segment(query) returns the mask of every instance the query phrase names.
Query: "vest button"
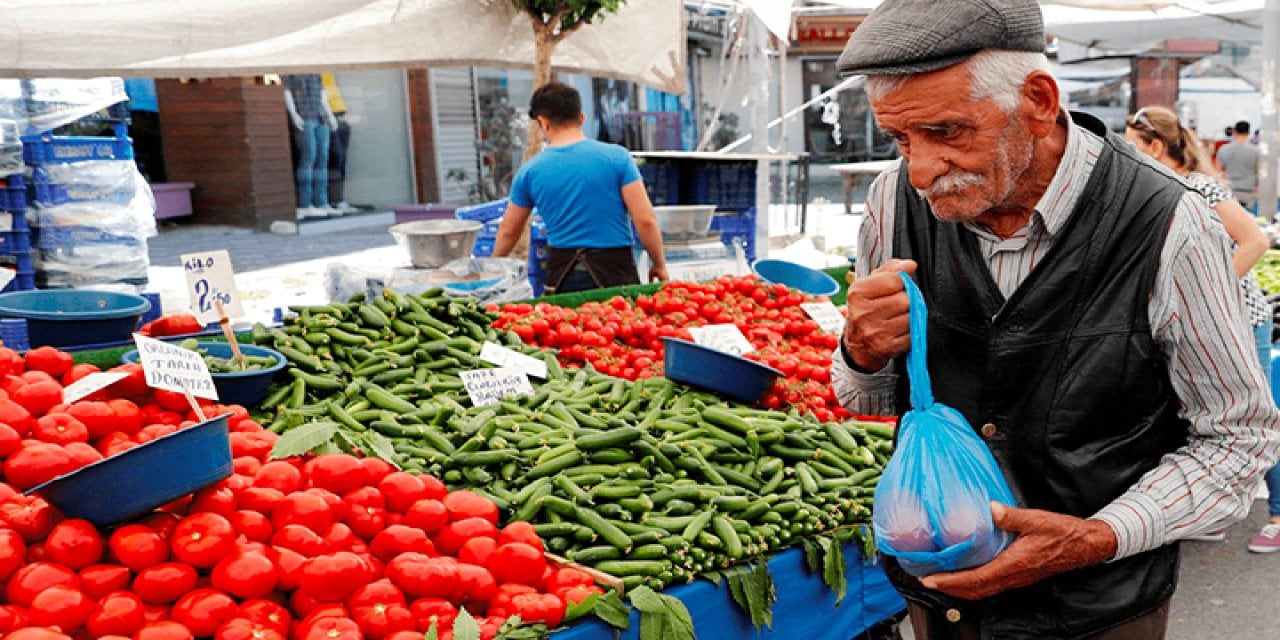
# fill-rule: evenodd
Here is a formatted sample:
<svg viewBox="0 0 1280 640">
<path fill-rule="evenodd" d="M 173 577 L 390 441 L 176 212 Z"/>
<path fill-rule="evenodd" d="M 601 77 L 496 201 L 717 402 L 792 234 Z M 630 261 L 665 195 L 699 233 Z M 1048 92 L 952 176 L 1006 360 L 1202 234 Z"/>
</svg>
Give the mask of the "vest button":
<svg viewBox="0 0 1280 640">
<path fill-rule="evenodd" d="M 987 438 L 993 437 L 997 432 L 997 427 L 992 423 L 985 423 L 980 429 L 981 435 Z"/>
<path fill-rule="evenodd" d="M 945 616 L 948 621 L 954 623 L 958 623 L 961 619 L 961 614 L 956 608 L 951 608 L 946 611 Z"/>
</svg>

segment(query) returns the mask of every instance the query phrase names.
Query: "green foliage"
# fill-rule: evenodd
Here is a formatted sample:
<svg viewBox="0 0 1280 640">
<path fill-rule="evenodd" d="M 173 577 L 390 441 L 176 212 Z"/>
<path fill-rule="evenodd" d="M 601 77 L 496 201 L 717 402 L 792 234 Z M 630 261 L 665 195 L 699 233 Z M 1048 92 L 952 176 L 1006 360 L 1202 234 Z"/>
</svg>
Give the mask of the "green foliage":
<svg viewBox="0 0 1280 640">
<path fill-rule="evenodd" d="M 584 24 L 589 24 L 602 15 L 615 13 L 625 4 L 626 0 L 512 0 L 513 7 L 539 18 L 545 24 L 549 24 L 559 16 L 558 24 L 561 32 L 566 33 L 575 29 Z"/>
</svg>

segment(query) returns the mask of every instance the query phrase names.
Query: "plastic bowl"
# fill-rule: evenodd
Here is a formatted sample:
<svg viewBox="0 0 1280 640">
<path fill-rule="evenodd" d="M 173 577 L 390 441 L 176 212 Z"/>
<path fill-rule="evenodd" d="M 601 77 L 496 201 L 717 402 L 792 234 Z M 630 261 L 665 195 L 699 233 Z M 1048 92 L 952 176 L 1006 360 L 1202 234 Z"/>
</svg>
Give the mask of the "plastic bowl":
<svg viewBox="0 0 1280 640">
<path fill-rule="evenodd" d="M 87 290 L 32 290 L 0 294 L 0 317 L 26 319 L 29 346 L 33 348 L 46 345 L 57 347 L 125 341 L 137 327 L 141 316 L 151 308 L 151 303 L 145 297 L 125 293 Z"/>
<path fill-rule="evenodd" d="M 129 520 L 230 476 L 232 468 L 228 423 L 228 413 L 161 437 L 93 463 L 33 488 L 27 494 L 38 494 L 69 518 L 83 518 L 101 527 Z"/>
<path fill-rule="evenodd" d="M 282 354 L 269 348 L 248 344 L 240 344 L 240 349 L 246 356 L 273 357 L 277 364 L 267 368 L 242 372 L 224 373 L 211 373 L 220 403 L 241 405 L 247 407 L 252 407 L 265 397 L 275 374 L 286 366 L 287 360 Z M 222 358 L 232 358 L 233 354 L 229 343 L 217 341 L 200 341 L 197 346 L 212 356 Z M 127 363 L 137 362 L 139 358 L 137 349 L 126 351 L 121 356 L 121 361 Z"/>
<path fill-rule="evenodd" d="M 828 274 L 793 262 L 783 260 L 766 258 L 758 260 L 752 265 L 753 272 L 763 279 L 771 283 L 782 284 L 806 293 L 817 296 L 828 296 L 836 294 L 839 290 L 839 283 Z"/>
<path fill-rule="evenodd" d="M 672 380 L 750 403 L 756 402 L 782 373 L 776 369 L 754 361 L 677 338 L 663 337 L 665 376 Z"/>
</svg>

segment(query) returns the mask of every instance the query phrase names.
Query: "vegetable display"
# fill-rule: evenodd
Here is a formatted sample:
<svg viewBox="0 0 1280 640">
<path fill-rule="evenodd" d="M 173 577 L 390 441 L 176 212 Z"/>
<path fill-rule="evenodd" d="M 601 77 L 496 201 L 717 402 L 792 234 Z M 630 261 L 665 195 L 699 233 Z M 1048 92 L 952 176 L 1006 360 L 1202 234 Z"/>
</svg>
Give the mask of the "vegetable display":
<svg viewBox="0 0 1280 640">
<path fill-rule="evenodd" d="M 1260 286 L 1267 294 L 1275 294 L 1280 293 L 1280 250 L 1268 249 L 1254 265 L 1251 270 L 1257 279 Z"/>
<path fill-rule="evenodd" d="M 808 411 L 821 420 L 849 419 L 850 415 L 836 400 L 830 385 L 831 354 L 838 345 L 838 335 L 821 331 L 800 305 L 821 300 L 777 284 L 767 284 L 755 276 L 725 277 L 708 283 L 668 282 L 652 295 L 642 295 L 630 300 L 619 295 L 603 302 L 587 302 L 574 310 L 545 303 L 515 303 L 504 305 L 494 326 L 515 332 L 524 342 L 547 348 L 558 348 L 561 362 L 568 367 L 589 364 L 600 372 L 632 380 L 663 375 L 663 337 L 691 338 L 688 328 L 711 324 L 735 324 L 756 350 L 743 355 L 780 370 L 784 374 L 759 402 L 763 408 Z"/>
</svg>

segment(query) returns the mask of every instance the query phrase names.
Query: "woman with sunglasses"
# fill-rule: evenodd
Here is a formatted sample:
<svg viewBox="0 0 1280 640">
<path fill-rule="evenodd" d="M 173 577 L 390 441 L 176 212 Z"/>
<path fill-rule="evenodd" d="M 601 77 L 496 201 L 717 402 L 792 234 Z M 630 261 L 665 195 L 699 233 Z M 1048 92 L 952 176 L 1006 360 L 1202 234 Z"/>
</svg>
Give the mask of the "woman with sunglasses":
<svg viewBox="0 0 1280 640">
<path fill-rule="evenodd" d="M 1157 106 L 1142 108 L 1127 120 L 1125 138 L 1138 149 L 1181 176 L 1190 189 L 1200 194 L 1219 216 L 1224 228 L 1234 241 L 1233 263 L 1240 282 L 1241 293 L 1254 334 L 1259 357 L 1266 380 L 1271 380 L 1272 310 L 1259 286 L 1249 270 L 1267 248 L 1268 242 L 1259 226 L 1232 195 L 1231 191 L 1218 176 L 1198 137 L 1179 122 L 1178 116 L 1169 109 Z M 1270 518 L 1260 534 L 1250 542 L 1249 549 L 1256 552 L 1280 551 L 1280 465 L 1266 474 L 1266 481 L 1272 497 L 1269 502 Z M 1218 541 L 1225 539 L 1225 532 L 1209 532 L 1191 539 Z"/>
</svg>

